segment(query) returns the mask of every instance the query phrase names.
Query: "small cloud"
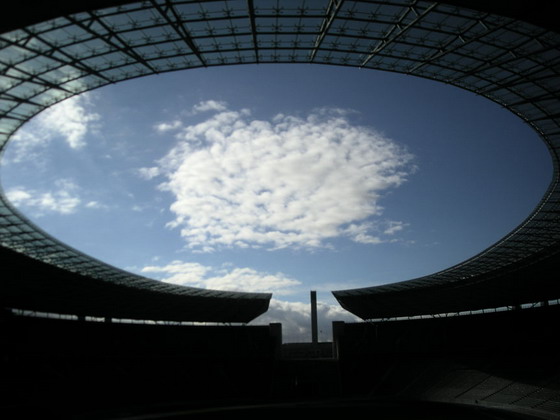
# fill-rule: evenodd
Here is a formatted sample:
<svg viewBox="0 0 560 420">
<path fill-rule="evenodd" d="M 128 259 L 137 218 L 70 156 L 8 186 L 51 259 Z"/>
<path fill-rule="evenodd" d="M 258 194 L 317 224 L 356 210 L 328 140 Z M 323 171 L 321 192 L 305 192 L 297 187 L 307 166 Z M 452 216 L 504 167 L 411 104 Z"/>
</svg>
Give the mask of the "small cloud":
<svg viewBox="0 0 560 420">
<path fill-rule="evenodd" d="M 16 206 L 25 205 L 23 204 L 32 200 L 33 196 L 31 192 L 26 190 L 22 187 L 16 187 L 9 189 L 6 193 L 8 200 Z"/>
<path fill-rule="evenodd" d="M 227 110 L 227 103 L 222 101 L 210 100 L 206 100 L 208 101 L 203 101 L 194 106 L 192 110 L 194 114 L 211 111 L 220 112 Z"/>
<path fill-rule="evenodd" d="M 161 133 L 176 130 L 182 127 L 182 122 L 179 120 L 174 120 L 174 121 L 167 123 L 160 123 L 154 126 L 155 130 Z"/>
<path fill-rule="evenodd" d="M 85 204 L 86 209 L 87 208 L 94 209 L 107 209 L 109 208 L 107 205 L 100 203 L 97 201 L 89 201 L 89 202 Z"/>
<path fill-rule="evenodd" d="M 142 178 L 148 180 L 152 179 L 156 177 L 160 174 L 160 169 L 157 167 L 145 167 L 143 168 L 139 168 L 137 171 L 138 175 Z"/>
<path fill-rule="evenodd" d="M 181 285 L 216 290 L 275 293 L 280 294 L 290 294 L 293 288 L 302 284 L 297 280 L 282 273 L 270 273 L 262 272 L 246 267 L 241 268 L 225 265 L 218 267 L 205 266 L 198 263 L 185 262 L 177 260 L 163 266 L 145 266 L 141 272 L 159 276 L 160 281 Z"/>
<path fill-rule="evenodd" d="M 409 225 L 399 221 L 389 221 L 388 223 L 388 227 L 385 229 L 384 234 L 389 235 L 393 235 L 398 232 L 402 231 L 404 228 L 408 226 Z"/>
<path fill-rule="evenodd" d="M 292 288 L 302 284 L 297 280 L 293 279 L 282 273 L 276 273 L 272 274 L 264 272 L 260 272 L 250 268 L 235 268 L 224 274 L 215 276 L 206 280 L 208 288 L 222 290 L 252 291 L 255 292 L 272 292 L 276 294 L 283 295 L 290 294 Z"/>
<path fill-rule="evenodd" d="M 52 133 L 61 135 L 72 149 L 79 149 L 85 146 L 85 136 L 92 122 L 100 119 L 99 114 L 90 112 L 86 109 L 86 104 L 88 99 L 88 95 L 80 95 L 68 99 L 46 110 L 41 116 L 40 123 Z"/>
<path fill-rule="evenodd" d="M 379 244 L 384 241 L 378 236 L 371 235 L 369 232 L 372 230 L 372 223 L 363 223 L 361 224 L 352 224 L 345 229 L 344 233 L 354 241 L 358 243 L 367 244 Z"/>
<path fill-rule="evenodd" d="M 192 107 L 191 111 L 184 113 L 188 116 L 193 116 L 201 113 L 208 112 L 223 112 L 227 110 L 227 103 L 222 101 L 210 100 L 202 101 Z M 176 131 L 184 128 L 182 120 L 177 119 L 167 122 L 162 122 L 153 126 L 155 130 L 160 133 L 164 133 L 172 131 Z"/>
<path fill-rule="evenodd" d="M 15 162 L 25 161 L 37 158 L 34 151 L 37 147 L 44 146 L 53 140 L 59 138 L 65 141 L 70 148 L 77 150 L 82 148 L 86 145 L 85 136 L 92 127 L 92 123 L 100 119 L 100 115 L 89 110 L 90 104 L 90 98 L 86 93 L 65 100 L 46 109 L 26 124 L 13 136 L 11 158 Z"/>
<path fill-rule="evenodd" d="M 74 213 L 81 207 L 92 209 L 105 209 L 109 207 L 93 199 L 84 203 L 79 186 L 69 179 L 59 179 L 54 182 L 54 189 L 46 191 L 42 191 L 21 186 L 13 187 L 6 191 L 6 195 L 9 201 L 18 208 L 27 209 L 33 212 L 35 216 L 40 217 L 48 213 L 66 215 Z"/>
<path fill-rule="evenodd" d="M 43 192 L 23 187 L 16 187 L 12 188 L 6 192 L 7 198 L 11 202 L 17 207 L 27 208 L 36 212 L 37 217 L 47 213 L 70 214 L 76 211 L 82 201 L 76 192 L 77 186 L 69 180 L 59 180 L 55 182 L 56 190 Z"/>
<path fill-rule="evenodd" d="M 200 287 L 204 282 L 204 278 L 209 269 L 209 268 L 197 263 L 192 263 L 176 260 L 164 266 L 147 266 L 141 269 L 141 273 L 159 274 L 160 280 L 169 283 L 195 287 Z"/>
<path fill-rule="evenodd" d="M 198 248 L 193 250 L 192 252 L 195 254 L 207 254 L 212 253 L 216 251 L 216 248 L 206 245 L 202 245 Z"/>
<path fill-rule="evenodd" d="M 354 241 L 358 243 L 367 244 L 379 244 L 389 242 L 395 242 L 394 235 L 402 231 L 409 225 L 400 221 L 378 221 L 375 223 L 371 223 L 352 224 L 345 229 L 344 233 Z"/>
</svg>

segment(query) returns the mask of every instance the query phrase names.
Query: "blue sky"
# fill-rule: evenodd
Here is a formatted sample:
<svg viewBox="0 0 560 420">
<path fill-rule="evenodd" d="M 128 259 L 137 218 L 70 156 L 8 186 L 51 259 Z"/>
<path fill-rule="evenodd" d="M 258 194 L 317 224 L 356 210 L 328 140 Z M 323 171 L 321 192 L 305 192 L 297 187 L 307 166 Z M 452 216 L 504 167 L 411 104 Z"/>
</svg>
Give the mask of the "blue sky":
<svg viewBox="0 0 560 420">
<path fill-rule="evenodd" d="M 383 284 L 427 275 L 460 262 L 478 253 L 517 226 L 537 204 L 550 181 L 551 167 L 546 148 L 529 127 L 498 105 L 465 91 L 426 80 L 396 74 L 348 68 L 306 65 L 248 65 L 183 71 L 127 81 L 72 98 L 38 115 L 18 132 L 3 157 L 2 184 L 11 201 L 32 220 L 63 242 L 117 267 L 160 280 L 189 286 L 274 293 L 270 311 L 255 322 L 283 322 L 285 341 L 309 341 L 309 290 L 318 290 L 321 338 L 328 339 L 332 320 L 353 320 L 334 301 L 329 291 Z"/>
</svg>

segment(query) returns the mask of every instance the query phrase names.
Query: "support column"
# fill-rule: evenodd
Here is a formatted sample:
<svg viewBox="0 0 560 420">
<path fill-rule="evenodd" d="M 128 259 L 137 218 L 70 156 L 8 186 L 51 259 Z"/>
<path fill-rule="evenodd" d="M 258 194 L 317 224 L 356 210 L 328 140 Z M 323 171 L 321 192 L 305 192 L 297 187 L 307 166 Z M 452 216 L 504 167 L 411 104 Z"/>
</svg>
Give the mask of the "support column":
<svg viewBox="0 0 560 420">
<path fill-rule="evenodd" d="M 269 326 L 270 337 L 271 337 L 274 343 L 274 350 L 275 354 L 274 355 L 275 359 L 279 359 L 281 356 L 281 352 L 283 340 L 282 335 L 282 323 L 270 323 Z"/>
<path fill-rule="evenodd" d="M 333 346 L 333 356 L 336 360 L 340 358 L 341 350 L 341 343 L 344 339 L 345 323 L 344 321 L 333 321 L 332 324 Z"/>
</svg>

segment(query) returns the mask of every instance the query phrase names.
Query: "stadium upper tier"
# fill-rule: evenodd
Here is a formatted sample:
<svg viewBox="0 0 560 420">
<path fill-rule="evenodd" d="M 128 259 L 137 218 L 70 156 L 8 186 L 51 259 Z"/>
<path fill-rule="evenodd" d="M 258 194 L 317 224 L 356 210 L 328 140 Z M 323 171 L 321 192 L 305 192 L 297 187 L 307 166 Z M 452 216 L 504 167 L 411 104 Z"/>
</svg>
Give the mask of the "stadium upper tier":
<svg viewBox="0 0 560 420">
<path fill-rule="evenodd" d="M 0 147 L 3 151 L 11 135 L 33 116 L 48 107 L 71 96 L 124 80 L 176 70 L 249 63 L 318 63 L 389 71 L 431 79 L 474 92 L 505 107 L 532 127 L 548 147 L 554 167 L 553 179 L 541 202 L 520 226 L 493 246 L 461 264 L 432 275 L 387 286 L 333 292 L 343 307 L 364 318 L 372 318 L 459 311 L 516 304 L 560 297 L 560 287 L 544 269 L 554 267 L 560 238 L 558 169 L 560 140 L 560 35 L 554 26 L 551 6 L 534 1 L 488 2 L 457 0 L 436 3 L 431 1 L 275 0 L 187 1 L 155 0 L 140 2 L 95 0 L 57 4 L 57 8 L 20 1 L 13 12 L 4 13 L 0 38 Z M 0 239 L 3 255 L 11 255 L 13 251 L 76 276 L 86 288 L 79 291 L 69 281 L 18 281 L 26 264 L 12 264 L 18 272 L 0 283 L 5 307 L 58 311 L 66 300 L 75 298 L 75 311 L 81 301 L 91 311 L 112 316 L 114 309 L 105 303 L 116 289 L 143 296 L 119 312 L 119 317 L 137 318 L 156 295 L 159 305 L 148 310 L 151 319 L 247 321 L 267 310 L 270 295 L 210 291 L 169 285 L 119 270 L 60 243 L 21 215 L 2 195 L 0 201 Z M 192 304 L 203 296 L 212 299 L 213 305 Z M 166 298 L 174 304 L 166 307 Z"/>
</svg>

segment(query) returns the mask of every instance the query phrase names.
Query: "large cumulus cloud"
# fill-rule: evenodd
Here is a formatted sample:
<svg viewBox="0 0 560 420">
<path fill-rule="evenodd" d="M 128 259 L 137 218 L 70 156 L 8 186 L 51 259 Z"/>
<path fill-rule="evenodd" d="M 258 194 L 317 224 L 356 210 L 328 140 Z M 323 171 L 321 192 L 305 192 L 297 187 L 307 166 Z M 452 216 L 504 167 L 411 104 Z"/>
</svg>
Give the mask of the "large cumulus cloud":
<svg viewBox="0 0 560 420">
<path fill-rule="evenodd" d="M 222 102 L 218 108 L 215 102 L 196 106 L 196 110 L 215 111 L 213 115 L 199 123 L 188 125 L 175 121 L 166 125 L 164 132 L 174 131 L 178 143 L 153 167 L 140 169 L 146 179 L 164 175 L 160 188 L 170 192 L 174 198 L 171 208 L 175 218 L 168 225 L 179 229 L 188 246 L 194 250 L 210 251 L 220 247 L 312 248 L 328 246 L 330 238 L 345 237 L 357 242 L 370 244 L 383 242 L 405 226 L 404 222 L 381 219 L 382 210 L 380 199 L 383 192 L 404 182 L 412 169 L 412 155 L 396 143 L 368 127 L 351 124 L 345 111 L 320 109 L 304 117 L 280 114 L 268 121 L 253 118 L 248 110 L 229 110 Z"/>
</svg>

